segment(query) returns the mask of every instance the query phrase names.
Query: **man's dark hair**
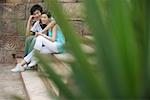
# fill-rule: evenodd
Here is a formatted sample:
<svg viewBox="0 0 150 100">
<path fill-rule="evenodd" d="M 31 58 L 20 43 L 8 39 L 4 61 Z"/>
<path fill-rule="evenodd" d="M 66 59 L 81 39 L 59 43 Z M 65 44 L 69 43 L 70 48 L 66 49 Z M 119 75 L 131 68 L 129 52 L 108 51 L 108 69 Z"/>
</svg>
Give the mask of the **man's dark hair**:
<svg viewBox="0 0 150 100">
<path fill-rule="evenodd" d="M 42 6 L 41 6 L 37 4 L 35 5 L 33 5 L 30 11 L 31 15 L 33 15 L 33 13 L 37 10 L 39 10 L 42 14 L 43 10 Z"/>
</svg>

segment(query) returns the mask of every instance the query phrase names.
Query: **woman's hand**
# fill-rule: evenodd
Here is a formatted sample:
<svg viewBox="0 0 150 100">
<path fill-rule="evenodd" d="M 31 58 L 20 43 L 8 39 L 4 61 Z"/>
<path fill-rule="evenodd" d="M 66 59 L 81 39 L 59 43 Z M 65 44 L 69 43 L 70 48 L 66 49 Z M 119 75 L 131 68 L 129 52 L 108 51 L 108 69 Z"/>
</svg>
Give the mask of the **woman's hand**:
<svg viewBox="0 0 150 100">
<path fill-rule="evenodd" d="M 36 32 L 35 35 L 36 37 L 40 35 L 42 36 L 42 33 L 40 32 Z"/>
</svg>

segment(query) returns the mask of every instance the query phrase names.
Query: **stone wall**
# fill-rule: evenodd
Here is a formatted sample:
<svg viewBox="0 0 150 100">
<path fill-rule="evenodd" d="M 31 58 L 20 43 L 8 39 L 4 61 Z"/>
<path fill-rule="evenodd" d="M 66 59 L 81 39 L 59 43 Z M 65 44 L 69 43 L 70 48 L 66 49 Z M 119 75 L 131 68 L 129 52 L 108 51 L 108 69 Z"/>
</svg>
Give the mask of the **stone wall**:
<svg viewBox="0 0 150 100">
<path fill-rule="evenodd" d="M 42 0 L 0 0 L 0 15 L 1 13 L 0 20 L 0 59 L 0 63 L 13 63 L 14 61 L 13 56 L 15 55 L 18 57 L 22 57 L 23 53 L 24 43 L 23 35 L 20 34 L 20 31 L 17 30 L 18 28 L 23 30 L 22 31 L 21 33 L 24 34 L 24 30 L 26 25 L 26 22 L 28 18 L 30 13 L 29 12 L 31 7 L 35 4 L 39 4 L 43 6 Z M 83 35 L 84 34 L 89 34 L 88 30 L 87 30 L 86 26 L 82 17 L 83 16 L 81 10 L 83 6 L 82 0 L 59 0 L 59 2 L 63 7 L 69 16 L 69 17 L 68 21 L 71 22 L 79 34 Z M 15 26 L 20 26 L 18 27 Z M 16 21 L 17 19 L 17 23 Z"/>
<path fill-rule="evenodd" d="M 84 14 L 83 11 L 83 0 L 59 0 L 60 5 L 61 4 L 68 15 L 69 17 L 68 21 L 70 21 L 73 25 L 75 28 L 77 32 L 78 33 L 82 35 L 89 34 L 90 34 L 88 29 L 83 19 Z"/>
</svg>

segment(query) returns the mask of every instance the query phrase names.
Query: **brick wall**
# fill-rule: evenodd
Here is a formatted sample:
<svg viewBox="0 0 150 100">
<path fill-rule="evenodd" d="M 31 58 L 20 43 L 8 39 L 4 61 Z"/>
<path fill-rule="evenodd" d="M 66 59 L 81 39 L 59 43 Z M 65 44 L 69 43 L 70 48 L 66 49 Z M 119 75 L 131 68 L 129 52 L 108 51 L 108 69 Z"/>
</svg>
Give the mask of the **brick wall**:
<svg viewBox="0 0 150 100">
<path fill-rule="evenodd" d="M 28 19 L 30 13 L 29 12 L 31 7 L 35 4 L 39 4 L 43 6 L 42 1 L 44 0 L 0 0 L 0 15 L 1 13 L 0 20 L 0 56 L 0 63 L 13 63 L 14 61 L 12 54 L 16 54 L 17 58 L 19 56 L 21 57 L 23 54 L 24 41 L 23 41 L 22 37 L 17 30 L 16 25 L 19 23 L 16 23 L 16 19 L 20 23 L 18 28 L 21 29 L 25 28 L 27 19 Z M 67 13 L 69 17 L 68 21 L 71 22 L 79 34 L 83 35 L 84 34 L 89 34 L 88 30 L 87 29 L 82 16 L 83 16 L 83 14 L 81 10 L 83 8 L 82 4 L 83 6 L 82 0 L 59 0 L 59 2 Z"/>
</svg>

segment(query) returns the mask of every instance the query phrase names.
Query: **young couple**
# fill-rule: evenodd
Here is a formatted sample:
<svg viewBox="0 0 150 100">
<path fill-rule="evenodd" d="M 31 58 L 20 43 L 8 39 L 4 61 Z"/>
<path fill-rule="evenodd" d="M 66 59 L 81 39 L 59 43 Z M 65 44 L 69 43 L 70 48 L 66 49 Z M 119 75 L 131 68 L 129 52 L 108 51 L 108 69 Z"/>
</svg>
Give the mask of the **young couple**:
<svg viewBox="0 0 150 100">
<path fill-rule="evenodd" d="M 21 61 L 21 63 L 18 63 L 15 68 L 11 69 L 12 72 L 18 72 L 25 71 L 27 69 L 31 69 L 31 67 L 35 66 L 37 63 L 36 59 L 34 58 L 34 54 L 35 50 L 39 51 L 39 52 L 44 54 L 51 53 L 62 53 L 64 50 L 65 39 L 62 32 L 60 28 L 56 23 L 52 17 L 51 17 L 50 13 L 46 12 L 43 12 L 42 7 L 39 5 L 34 5 L 31 9 L 31 16 L 29 18 L 27 25 L 26 34 L 28 37 L 26 38 L 25 47 L 24 60 Z M 30 31 L 32 32 L 32 35 L 29 35 Z"/>
</svg>

